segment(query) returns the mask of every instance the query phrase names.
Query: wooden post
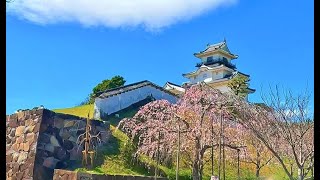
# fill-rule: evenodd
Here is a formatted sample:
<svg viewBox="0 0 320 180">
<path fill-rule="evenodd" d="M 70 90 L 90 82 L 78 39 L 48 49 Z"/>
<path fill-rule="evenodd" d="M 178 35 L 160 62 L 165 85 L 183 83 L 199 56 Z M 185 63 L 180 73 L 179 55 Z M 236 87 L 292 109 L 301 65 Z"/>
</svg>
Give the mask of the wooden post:
<svg viewBox="0 0 320 180">
<path fill-rule="evenodd" d="M 89 114 L 88 112 L 88 117 L 86 121 L 85 135 L 84 146 L 84 150 L 82 151 L 83 155 L 83 166 L 86 167 L 87 167 L 88 163 L 88 159 L 89 143 Z"/>
<path fill-rule="evenodd" d="M 91 163 L 90 163 L 92 170 L 93 168 L 93 164 L 94 166 L 93 160 L 95 152 L 93 151 L 89 151 L 88 154 L 89 152 Z"/>
</svg>

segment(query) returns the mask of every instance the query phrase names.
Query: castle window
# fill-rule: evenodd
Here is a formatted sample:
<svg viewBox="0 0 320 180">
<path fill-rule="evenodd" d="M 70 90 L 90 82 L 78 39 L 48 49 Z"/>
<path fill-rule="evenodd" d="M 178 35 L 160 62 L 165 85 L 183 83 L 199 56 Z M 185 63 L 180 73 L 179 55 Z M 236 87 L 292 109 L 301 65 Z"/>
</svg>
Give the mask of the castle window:
<svg viewBox="0 0 320 180">
<path fill-rule="evenodd" d="M 211 56 L 209 57 L 207 57 L 207 62 L 212 62 L 213 61 L 213 57 Z"/>
</svg>

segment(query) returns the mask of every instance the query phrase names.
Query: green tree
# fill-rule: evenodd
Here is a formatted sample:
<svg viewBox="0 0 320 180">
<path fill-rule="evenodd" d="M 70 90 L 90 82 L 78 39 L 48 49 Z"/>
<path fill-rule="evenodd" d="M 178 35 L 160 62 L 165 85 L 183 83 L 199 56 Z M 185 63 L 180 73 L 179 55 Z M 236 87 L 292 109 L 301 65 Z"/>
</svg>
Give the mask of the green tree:
<svg viewBox="0 0 320 180">
<path fill-rule="evenodd" d="M 93 88 L 91 94 L 80 104 L 82 105 L 89 104 L 93 104 L 94 102 L 95 97 L 97 96 L 99 92 L 102 92 L 106 90 L 119 87 L 124 85 L 126 81 L 125 80 L 122 76 L 116 75 L 118 76 L 115 76 L 110 79 L 106 79 L 102 81 L 102 82 L 98 84 Z"/>
<path fill-rule="evenodd" d="M 250 80 L 248 77 L 241 74 L 238 74 L 236 77 L 232 78 L 228 84 L 228 86 L 235 94 L 236 95 L 241 97 L 245 97 L 248 93 L 248 88 L 249 84 L 248 84 Z"/>
</svg>

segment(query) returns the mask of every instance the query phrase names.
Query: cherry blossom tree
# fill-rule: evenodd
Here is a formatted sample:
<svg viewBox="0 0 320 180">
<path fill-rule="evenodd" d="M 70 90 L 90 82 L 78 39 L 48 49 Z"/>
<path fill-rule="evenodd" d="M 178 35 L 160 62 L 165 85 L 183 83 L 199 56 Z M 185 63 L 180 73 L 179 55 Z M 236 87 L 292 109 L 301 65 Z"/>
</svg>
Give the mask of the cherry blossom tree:
<svg viewBox="0 0 320 180">
<path fill-rule="evenodd" d="M 246 147 L 242 152 L 244 157 L 241 161 L 245 163 L 252 164 L 255 166 L 256 176 L 256 178 L 260 179 L 260 173 L 261 169 L 265 166 L 273 159 L 273 155 L 272 154 L 263 143 L 252 134 L 248 132 L 243 136 L 243 141 L 245 141 Z"/>
<path fill-rule="evenodd" d="M 172 157 L 177 149 L 177 142 L 178 132 L 181 131 L 180 146 L 181 153 L 188 159 L 189 165 L 192 169 L 192 175 L 194 180 L 202 179 L 204 164 L 204 155 L 206 151 L 213 146 L 236 148 L 241 142 L 234 142 L 234 133 L 232 137 L 227 136 L 230 129 L 239 127 L 234 122 L 230 120 L 230 115 L 228 109 L 231 106 L 226 95 L 222 94 L 219 90 L 213 89 L 204 84 L 199 84 L 190 87 L 176 104 L 171 104 L 165 100 L 154 101 L 142 107 L 138 113 L 133 118 L 122 120 L 119 124 L 119 128 L 129 134 L 132 139 L 136 139 L 138 146 L 137 154 L 141 153 L 155 158 L 158 153 L 160 162 L 167 158 Z M 221 129 L 225 129 L 226 133 L 223 134 L 223 141 L 221 141 Z M 220 127 L 222 119 L 224 122 L 224 128 Z"/>
<path fill-rule="evenodd" d="M 269 150 L 279 162 L 290 179 L 293 180 L 294 178 L 284 160 L 288 157 L 293 157 L 295 164 L 298 168 L 298 175 L 300 180 L 304 179 L 313 168 L 314 150 L 313 135 L 314 137 L 314 123 L 308 111 L 310 97 L 307 92 L 295 96 L 289 91 L 283 91 L 282 94 L 276 86 L 275 90 L 270 89 L 270 94 L 262 96 L 264 102 L 267 106 L 263 107 L 248 103 L 235 97 L 234 98 L 235 107 L 234 112 L 238 122 L 240 123 L 253 133 Z"/>
</svg>

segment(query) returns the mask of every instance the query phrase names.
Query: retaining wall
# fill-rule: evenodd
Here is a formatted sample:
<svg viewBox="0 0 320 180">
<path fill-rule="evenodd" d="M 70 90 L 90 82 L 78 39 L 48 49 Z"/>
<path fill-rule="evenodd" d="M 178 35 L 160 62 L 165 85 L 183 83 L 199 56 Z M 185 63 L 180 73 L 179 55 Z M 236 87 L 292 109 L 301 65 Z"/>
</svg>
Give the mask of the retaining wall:
<svg viewBox="0 0 320 180">
<path fill-rule="evenodd" d="M 82 159 L 82 146 L 78 146 L 77 141 L 80 134 L 85 133 L 86 119 L 75 116 L 56 113 L 52 111 L 44 109 L 40 109 L 36 110 L 24 111 L 7 116 L 6 125 L 6 175 L 7 179 L 52 179 L 55 167 L 63 169 L 70 168 L 71 164 L 77 162 Z M 106 143 L 110 136 L 109 124 L 101 121 L 94 120 L 90 120 L 92 128 L 91 134 L 97 134 L 100 132 L 101 145 Z"/>
</svg>

